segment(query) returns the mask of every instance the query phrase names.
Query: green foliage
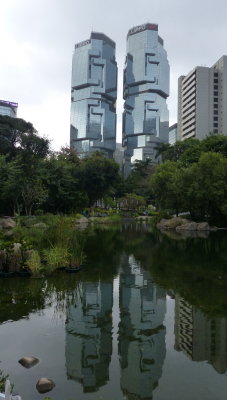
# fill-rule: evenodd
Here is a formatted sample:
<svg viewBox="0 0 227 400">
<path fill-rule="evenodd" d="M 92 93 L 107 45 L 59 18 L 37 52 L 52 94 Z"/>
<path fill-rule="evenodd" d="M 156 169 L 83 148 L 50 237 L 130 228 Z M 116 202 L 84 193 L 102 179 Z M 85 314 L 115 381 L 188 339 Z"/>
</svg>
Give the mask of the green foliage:
<svg viewBox="0 0 227 400">
<path fill-rule="evenodd" d="M 33 157 L 42 158 L 46 157 L 49 152 L 49 140 L 42 138 L 37 135 L 37 132 L 31 123 L 19 118 L 12 118 L 8 116 L 4 116 L 0 115 L 0 154 L 6 155 L 8 159 L 13 159 L 18 155 L 23 157 L 23 160 Z"/>
<path fill-rule="evenodd" d="M 128 177 L 127 177 L 125 181 L 124 194 L 127 193 L 135 193 L 136 195 L 140 195 L 144 197 L 145 199 L 149 199 L 151 195 L 151 193 L 149 185 L 150 176 L 153 172 L 154 171 L 154 167 L 151 163 L 151 159 L 148 159 L 144 161 L 138 160 L 137 159 L 133 165 L 132 170 Z"/>
<path fill-rule="evenodd" d="M 160 144 L 158 148 L 159 148 L 159 152 L 162 156 L 162 161 L 173 161 L 181 163 L 183 166 L 187 167 L 194 163 L 198 162 L 200 157 L 203 152 L 213 152 L 222 154 L 225 157 L 227 157 L 227 136 L 221 135 L 211 134 L 211 135 L 202 140 L 194 139 L 188 139 L 183 141 L 179 141 L 172 145 Z"/>
<path fill-rule="evenodd" d="M 81 232 L 72 231 L 70 240 L 69 251 L 70 267 L 72 268 L 79 267 L 82 263 L 86 261 L 86 256 L 84 251 L 85 241 L 86 240 L 85 235 Z"/>
<path fill-rule="evenodd" d="M 120 178 L 119 173 L 119 167 L 117 163 L 113 160 L 107 158 L 100 153 L 96 152 L 89 156 L 84 159 L 80 166 L 79 171 L 78 170 L 81 180 L 81 185 L 83 189 L 87 194 L 89 201 L 89 205 L 92 206 L 97 200 L 101 199 L 107 195 L 114 194 L 115 190 Z"/>
<path fill-rule="evenodd" d="M 185 182 L 184 177 L 184 169 L 179 167 L 176 162 L 166 161 L 165 163 L 158 165 L 154 173 L 151 178 L 151 189 L 153 193 L 156 205 L 159 210 L 162 209 L 169 210 L 173 209 L 177 215 L 179 211 L 184 205 L 184 194 L 183 190 Z"/>
<path fill-rule="evenodd" d="M 54 246 L 49 249 L 45 249 L 43 252 L 45 263 L 46 261 L 45 270 L 46 272 L 50 273 L 54 271 L 60 267 L 68 265 L 69 259 L 69 253 L 67 247 Z"/>
<path fill-rule="evenodd" d="M 9 376 L 8 374 L 4 374 L 4 373 L 1 369 L 0 371 L 0 392 L 4 393 L 5 391 L 5 383 Z"/>
<path fill-rule="evenodd" d="M 200 158 L 198 163 L 193 165 L 185 171 L 185 179 L 187 183 L 187 188 L 185 194 L 185 198 L 188 209 L 194 218 L 206 219 L 212 221 L 217 221 L 223 217 L 227 217 L 226 213 L 225 213 L 227 201 L 227 159 L 220 154 L 211 152 L 209 153 L 203 153 Z"/>
<path fill-rule="evenodd" d="M 191 164 L 187 169 L 175 162 L 167 161 L 157 167 L 154 174 L 151 179 L 151 185 L 154 195 L 156 204 L 159 209 L 170 210 L 174 210 L 177 215 L 179 211 L 190 211 L 192 219 L 218 221 L 224 216 L 226 219 L 227 189 L 227 159 L 220 154 L 211 152 L 209 153 L 202 153 L 198 162 Z"/>
<path fill-rule="evenodd" d="M 35 277 L 39 277 L 43 274 L 41 274 L 42 270 L 41 260 L 39 252 L 36 250 L 31 250 L 31 251 L 26 262 L 26 266 L 29 268 L 32 273 L 33 276 Z"/>
<path fill-rule="evenodd" d="M 109 199 L 107 203 L 111 204 L 111 197 L 118 192 L 122 181 L 120 177 L 118 164 L 114 161 L 97 152 L 83 159 L 79 159 L 75 151 L 67 148 L 62 148 L 60 152 L 50 153 L 48 140 L 39 137 L 32 124 L 20 119 L 0 116 L 0 180 L 1 184 L 0 201 L 0 213 L 8 215 L 22 214 L 29 215 L 37 210 L 41 212 L 63 213 L 65 214 L 81 212 L 86 207 L 105 197 Z"/>
<path fill-rule="evenodd" d="M 137 195 L 133 193 L 129 193 L 131 194 L 127 194 L 123 197 L 118 200 L 120 208 L 126 210 L 137 210 L 144 209 L 146 203 L 144 198 L 141 196 Z"/>
</svg>

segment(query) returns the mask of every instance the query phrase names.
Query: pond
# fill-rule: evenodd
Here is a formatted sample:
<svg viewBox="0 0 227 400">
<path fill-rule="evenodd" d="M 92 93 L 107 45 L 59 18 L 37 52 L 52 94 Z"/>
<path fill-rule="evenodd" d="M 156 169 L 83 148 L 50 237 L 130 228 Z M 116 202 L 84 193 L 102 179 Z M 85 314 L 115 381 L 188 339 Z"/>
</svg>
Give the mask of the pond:
<svg viewBox="0 0 227 400">
<path fill-rule="evenodd" d="M 226 400 L 227 385 L 227 237 L 225 233 L 213 233 L 208 237 L 173 237 L 162 234 L 145 225 L 124 224 L 126 225 L 98 228 L 89 231 L 86 245 L 87 265 L 78 274 L 70 274 L 60 271 L 51 277 L 41 279 L 23 278 L 0 279 L 0 369 L 9 376 L 15 391 L 21 395 L 23 400 L 44 399 L 45 395 L 38 394 L 35 386 L 39 378 L 45 376 L 54 380 L 56 386 L 48 395 L 55 400 L 119 400 L 123 399 L 160 400 Z M 26 369 L 17 362 L 22 356 L 36 356 L 41 361 L 31 369 Z"/>
</svg>

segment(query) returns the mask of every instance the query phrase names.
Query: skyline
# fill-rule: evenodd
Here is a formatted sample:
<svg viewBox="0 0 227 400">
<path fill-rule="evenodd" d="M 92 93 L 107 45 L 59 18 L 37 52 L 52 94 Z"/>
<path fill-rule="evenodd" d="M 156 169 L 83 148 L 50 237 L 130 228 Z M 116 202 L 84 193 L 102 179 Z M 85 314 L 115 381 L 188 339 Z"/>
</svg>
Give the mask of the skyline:
<svg viewBox="0 0 227 400">
<path fill-rule="evenodd" d="M 129 28 L 149 22 L 158 24 L 160 35 L 163 39 L 169 60 L 171 77 L 170 82 L 170 96 L 168 103 L 170 114 L 170 125 L 177 121 L 177 80 L 180 75 L 186 74 L 197 65 L 205 65 L 210 66 L 223 55 L 227 53 L 225 40 L 227 29 L 225 18 L 225 11 L 227 7 L 222 0 L 217 0 L 215 7 L 211 1 L 206 2 L 206 8 L 204 12 L 204 3 L 186 0 L 183 5 L 179 0 L 172 1 L 169 5 L 163 0 L 153 2 L 151 8 L 149 0 L 142 0 L 138 3 L 132 4 L 127 0 L 123 3 L 118 0 L 113 4 L 108 4 L 101 0 L 96 5 L 87 0 L 82 3 L 71 0 L 67 0 L 64 4 L 59 0 L 38 1 L 30 2 L 26 0 L 13 0 L 1 5 L 0 26 L 0 37 L 2 61 L 0 67 L 0 99 L 18 102 L 18 116 L 32 123 L 41 136 L 47 136 L 52 140 L 52 147 L 56 150 L 69 143 L 70 123 L 70 90 L 72 55 L 75 43 L 82 41 L 89 37 L 92 30 L 104 33 L 116 42 L 116 60 L 118 64 L 117 137 L 117 142 L 121 141 L 121 133 L 123 102 L 122 90 L 123 82 L 123 70 L 126 53 L 126 38 Z"/>
</svg>

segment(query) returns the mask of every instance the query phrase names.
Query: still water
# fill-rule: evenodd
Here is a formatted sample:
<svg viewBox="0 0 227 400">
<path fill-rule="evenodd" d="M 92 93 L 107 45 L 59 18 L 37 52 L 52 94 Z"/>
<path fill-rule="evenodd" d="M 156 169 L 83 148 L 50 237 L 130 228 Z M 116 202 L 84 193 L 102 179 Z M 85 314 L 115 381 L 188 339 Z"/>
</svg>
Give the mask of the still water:
<svg viewBox="0 0 227 400">
<path fill-rule="evenodd" d="M 25 400 L 44 399 L 45 395 L 38 394 L 35 387 L 37 380 L 44 376 L 53 379 L 57 386 L 48 395 L 55 400 L 120 400 L 124 399 L 159 400 L 225 400 L 227 393 L 227 235 L 215 233 L 208 237 L 175 237 L 163 235 L 143 225 L 123 225 L 89 231 L 86 247 L 87 265 L 80 273 L 71 276 L 62 271 L 47 279 L 14 278 L 0 280 L 0 369 L 9 375 L 15 391 Z M 39 364 L 30 369 L 25 369 L 17 362 L 21 357 L 31 355 L 40 358 Z"/>
</svg>

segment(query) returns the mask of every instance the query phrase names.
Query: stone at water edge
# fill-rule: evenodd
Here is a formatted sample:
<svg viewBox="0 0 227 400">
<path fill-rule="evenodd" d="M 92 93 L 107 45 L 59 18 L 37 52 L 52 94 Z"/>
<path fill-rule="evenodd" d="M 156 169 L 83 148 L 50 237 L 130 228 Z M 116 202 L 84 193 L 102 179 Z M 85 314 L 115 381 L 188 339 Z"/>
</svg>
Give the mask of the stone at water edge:
<svg viewBox="0 0 227 400">
<path fill-rule="evenodd" d="M 45 393 L 50 391 L 56 386 L 54 382 L 50 379 L 46 378 L 40 378 L 37 383 L 36 386 L 37 391 L 40 393 Z"/>
<path fill-rule="evenodd" d="M 16 221 L 11 218 L 0 218 L 0 228 L 3 229 L 11 229 L 16 227 Z"/>
<path fill-rule="evenodd" d="M 197 226 L 197 230 L 200 231 L 210 231 L 210 227 L 208 223 L 206 222 L 200 222 L 202 223 L 198 223 Z"/>
<path fill-rule="evenodd" d="M 24 367 L 28 369 L 34 366 L 39 363 L 39 359 L 35 357 L 31 356 L 26 356 L 28 357 L 22 357 L 18 362 Z"/>
</svg>

